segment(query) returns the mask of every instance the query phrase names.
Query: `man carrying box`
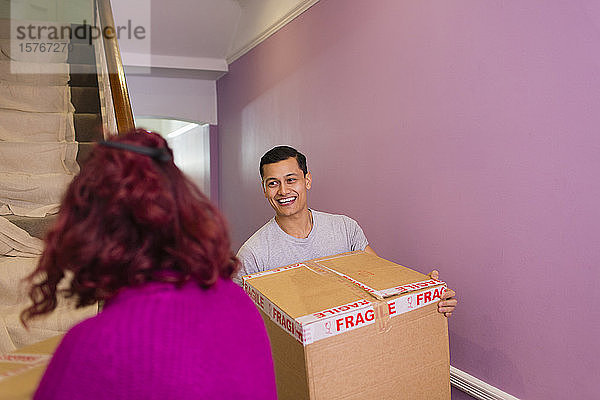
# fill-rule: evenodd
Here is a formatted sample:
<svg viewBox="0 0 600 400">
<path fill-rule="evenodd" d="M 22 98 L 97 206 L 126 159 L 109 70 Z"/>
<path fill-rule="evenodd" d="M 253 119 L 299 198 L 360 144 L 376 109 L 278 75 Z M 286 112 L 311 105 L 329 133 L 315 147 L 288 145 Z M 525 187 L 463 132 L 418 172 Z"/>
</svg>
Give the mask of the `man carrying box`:
<svg viewBox="0 0 600 400">
<path fill-rule="evenodd" d="M 278 146 L 265 153 L 260 161 L 260 171 L 264 195 L 277 214 L 248 239 L 239 250 L 237 256 L 241 262 L 241 267 L 234 280 L 240 284 L 242 276 L 311 259 L 329 256 L 346 252 L 361 250 L 376 255 L 375 251 L 370 247 L 364 233 L 356 221 L 346 216 L 325 213 L 309 209 L 307 203 L 307 195 L 312 183 L 311 174 L 308 170 L 305 156 L 290 146 Z M 438 304 L 438 311 L 448 317 L 452 314 L 457 303 L 454 290 L 446 290 Z M 439 272 L 434 270 L 429 274 L 432 278 L 439 279 Z"/>
</svg>

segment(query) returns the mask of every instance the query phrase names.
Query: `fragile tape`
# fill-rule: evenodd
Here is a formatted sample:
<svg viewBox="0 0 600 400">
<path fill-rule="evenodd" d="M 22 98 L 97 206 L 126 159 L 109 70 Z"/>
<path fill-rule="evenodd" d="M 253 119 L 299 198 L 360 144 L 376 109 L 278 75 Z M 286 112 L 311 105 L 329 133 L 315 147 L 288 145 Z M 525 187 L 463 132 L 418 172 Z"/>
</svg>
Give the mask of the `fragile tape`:
<svg viewBox="0 0 600 400">
<path fill-rule="evenodd" d="M 388 297 L 434 286 L 446 284 L 444 282 L 431 278 L 427 280 L 401 285 L 395 287 L 379 290 L 372 288 L 364 283 L 353 278 L 334 269 L 326 267 L 318 262 L 313 262 L 317 265 L 333 273 L 354 284 L 372 295 L 378 299 L 381 300 Z"/>
<path fill-rule="evenodd" d="M 245 280 L 244 283 L 244 289 L 259 309 L 260 309 L 277 325 L 289 334 L 296 338 L 299 342 L 304 343 L 303 334 L 303 329 L 301 324 L 278 307 L 263 295 Z"/>
<path fill-rule="evenodd" d="M 293 264 L 291 265 L 290 265 L 273 269 L 267 270 L 253 274 L 242 276 L 243 280 L 251 279 L 259 277 L 273 274 L 292 269 L 295 269 L 300 267 L 304 265 L 302 264 Z"/>
<path fill-rule="evenodd" d="M 42 361 L 48 360 L 51 355 L 38 354 L 14 353 L 16 354 L 10 354 L 0 355 L 0 363 L 7 363 L 28 364 L 36 364 Z"/>
<path fill-rule="evenodd" d="M 396 295 L 405 293 L 430 287 L 441 285 L 445 285 L 447 283 L 432 278 L 427 280 L 398 286 L 392 288 L 384 289 L 378 292 L 384 297 L 390 297 Z"/>
<path fill-rule="evenodd" d="M 418 293 L 410 293 L 400 297 L 388 301 L 389 311 L 391 317 L 403 314 L 436 302 L 440 301 L 443 294 L 446 289 L 445 284 L 441 286 L 430 288 L 428 290 Z"/>
<path fill-rule="evenodd" d="M 357 280 L 332 268 L 327 267 L 315 261 L 303 262 L 308 269 L 307 263 L 312 266 L 312 270 L 321 274 L 331 274 L 337 277 L 350 289 L 358 291 L 360 298 L 366 292 L 377 300 L 375 302 L 365 299 L 333 308 L 317 314 L 318 317 L 331 313 L 348 311 L 359 305 L 365 305 L 372 303 L 373 314 L 366 312 L 362 314 L 358 311 L 346 317 L 341 325 L 345 326 L 346 330 L 351 330 L 366 324 L 370 324 L 372 315 L 379 332 L 382 333 L 389 331 L 389 314 L 387 311 L 387 305 L 383 297 L 380 292 Z M 341 321 L 337 320 L 335 329 L 338 329 Z M 331 324 L 328 324 L 326 332 L 331 331 Z M 306 332 L 307 338 L 310 333 Z"/>
<path fill-rule="evenodd" d="M 445 285 L 431 288 L 419 293 L 410 293 L 395 299 L 370 303 L 359 308 L 351 308 L 350 311 L 341 312 L 324 318 L 315 318 L 315 315 L 323 313 L 323 312 L 313 314 L 297 318 L 296 321 L 301 324 L 304 339 L 303 344 L 305 345 L 343 333 L 376 323 L 380 324 L 378 331 L 387 331 L 389 328 L 388 322 L 390 318 L 406 313 L 439 301 L 445 289 Z M 378 307 L 387 307 L 386 311 Z M 335 307 L 338 309 L 342 307 Z"/>
<path fill-rule="evenodd" d="M 249 282 L 244 281 L 244 289 L 259 308 L 277 325 L 305 346 L 317 341 L 331 337 L 376 323 L 380 324 L 378 331 L 387 331 L 389 328 L 388 319 L 439 301 L 445 289 L 445 286 L 433 287 L 419 293 L 410 293 L 395 299 L 373 302 L 364 299 L 293 319 L 252 286 Z"/>
<path fill-rule="evenodd" d="M 332 258 L 322 259 L 318 261 L 308 261 L 261 272 L 249 275 L 243 277 L 244 280 L 273 274 L 297 268 L 304 267 L 316 273 L 331 272 L 365 291 L 380 300 L 397 295 L 409 292 L 439 285 L 445 285 L 445 282 L 431 278 L 423 281 L 415 282 L 397 286 L 385 289 L 377 290 L 364 283 L 334 269 L 321 264 L 318 262 L 337 258 L 335 257 L 330 257 Z M 337 257 L 342 257 L 342 254 Z"/>
<path fill-rule="evenodd" d="M 316 262 L 319 266 L 329 271 L 346 280 L 359 287 L 378 299 L 382 300 L 384 297 L 381 292 L 372 288 L 364 283 L 357 280 L 334 269 L 325 266 Z"/>
<path fill-rule="evenodd" d="M 375 323 L 375 309 L 373 303 L 369 303 L 369 305 L 355 310 L 349 311 L 339 315 L 321 320 L 308 324 L 302 326 L 304 340 L 302 344 L 307 345 L 317 341 L 331 337 L 360 328 Z"/>
<path fill-rule="evenodd" d="M 374 306 L 375 314 L 375 322 L 379 333 L 384 333 L 389 331 L 391 327 L 390 323 L 390 319 L 389 308 L 387 301 L 377 301 Z"/>
<path fill-rule="evenodd" d="M 277 325 L 301 343 L 305 345 L 365 326 L 377 323 L 379 332 L 388 332 L 390 318 L 425 306 L 440 300 L 446 286 L 445 282 L 433 279 L 401 285 L 383 290 L 377 290 L 347 275 L 314 261 L 308 261 L 261 272 L 243 277 L 243 285 L 244 289 L 258 307 Z M 273 274 L 301 267 L 305 267 L 317 273 L 331 273 L 336 275 L 352 286 L 363 290 L 378 299 L 374 301 L 362 299 L 294 319 L 278 307 L 249 283 L 253 278 Z M 397 295 L 404 295 L 390 301 L 385 299 Z M 418 293 L 409 293 L 424 289 L 429 289 Z"/>
<path fill-rule="evenodd" d="M 29 370 L 45 364 L 47 363 L 51 356 L 50 355 L 28 354 L 10 354 L 6 355 L 0 356 L 0 362 L 5 363 L 11 363 L 22 364 L 22 366 L 18 368 L 10 370 L 0 372 L 0 381 L 1 381 L 7 378 L 21 374 Z"/>
<path fill-rule="evenodd" d="M 338 306 L 320 311 L 312 314 L 310 314 L 297 318 L 297 321 L 303 324 L 309 324 L 313 322 L 338 315 L 350 311 L 361 309 L 371 305 L 371 301 L 365 299 L 361 299 L 356 301 Z"/>
</svg>

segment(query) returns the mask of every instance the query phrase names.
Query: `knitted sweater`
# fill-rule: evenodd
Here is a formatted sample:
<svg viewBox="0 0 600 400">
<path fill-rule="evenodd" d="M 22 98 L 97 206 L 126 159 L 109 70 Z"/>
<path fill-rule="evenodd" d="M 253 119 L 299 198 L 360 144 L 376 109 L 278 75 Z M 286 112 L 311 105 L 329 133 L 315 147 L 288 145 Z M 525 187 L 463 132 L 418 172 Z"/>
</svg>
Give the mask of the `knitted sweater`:
<svg viewBox="0 0 600 400">
<path fill-rule="evenodd" d="M 243 291 L 231 281 L 220 280 L 210 290 L 203 290 L 194 284 L 189 284 L 178 290 L 172 285 L 164 283 L 150 283 L 141 288 L 123 290 L 108 304 L 100 314 L 73 327 L 66 335 L 54 355 L 36 392 L 35 399 L 78 399 L 143 400 L 195 399 L 276 399 L 275 381 L 269 343 L 263 323 L 255 307 Z M 240 337 L 247 345 L 239 347 Z"/>
</svg>

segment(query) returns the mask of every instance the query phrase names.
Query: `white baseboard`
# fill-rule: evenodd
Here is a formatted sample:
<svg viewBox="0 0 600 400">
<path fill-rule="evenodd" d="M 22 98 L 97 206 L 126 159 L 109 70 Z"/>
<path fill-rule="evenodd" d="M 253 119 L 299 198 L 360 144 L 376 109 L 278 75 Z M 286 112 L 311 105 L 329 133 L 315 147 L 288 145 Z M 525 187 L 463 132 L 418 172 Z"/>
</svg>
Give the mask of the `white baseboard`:
<svg viewBox="0 0 600 400">
<path fill-rule="evenodd" d="M 475 398 L 479 400 L 519 400 L 519 399 L 497 388 L 486 383 L 471 375 L 452 366 L 450 366 L 450 377 L 451 385 Z"/>
</svg>

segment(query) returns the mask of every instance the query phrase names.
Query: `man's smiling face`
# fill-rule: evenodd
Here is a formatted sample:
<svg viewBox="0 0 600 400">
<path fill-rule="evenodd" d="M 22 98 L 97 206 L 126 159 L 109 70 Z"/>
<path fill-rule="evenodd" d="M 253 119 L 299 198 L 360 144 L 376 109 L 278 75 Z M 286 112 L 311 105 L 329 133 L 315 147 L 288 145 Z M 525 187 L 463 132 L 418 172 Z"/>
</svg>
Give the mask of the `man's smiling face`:
<svg viewBox="0 0 600 400">
<path fill-rule="evenodd" d="M 278 216 L 283 217 L 291 216 L 308 209 L 307 204 L 307 192 L 311 186 L 311 176 L 309 171 L 304 177 L 303 171 L 299 168 L 296 158 L 292 157 L 275 163 L 267 164 L 263 165 L 263 188 L 265 196 L 275 211 Z"/>
</svg>

